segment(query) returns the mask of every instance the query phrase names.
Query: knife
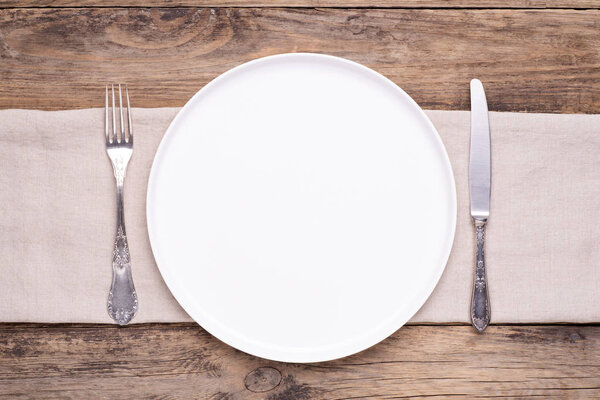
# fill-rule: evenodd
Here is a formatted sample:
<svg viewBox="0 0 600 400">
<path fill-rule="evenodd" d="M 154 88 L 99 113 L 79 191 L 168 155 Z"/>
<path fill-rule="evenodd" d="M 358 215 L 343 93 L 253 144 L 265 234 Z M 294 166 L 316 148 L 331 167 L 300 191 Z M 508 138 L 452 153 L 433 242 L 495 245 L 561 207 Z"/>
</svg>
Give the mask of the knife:
<svg viewBox="0 0 600 400">
<path fill-rule="evenodd" d="M 470 212 L 474 222 L 476 234 L 476 257 L 475 274 L 471 307 L 471 318 L 473 327 L 480 333 L 484 332 L 490 321 L 490 307 L 484 255 L 485 228 L 490 212 L 491 165 L 490 132 L 487 102 L 483 86 L 480 80 L 474 78 L 470 83 L 471 107 L 471 126 L 469 176 L 470 202 Z"/>
</svg>

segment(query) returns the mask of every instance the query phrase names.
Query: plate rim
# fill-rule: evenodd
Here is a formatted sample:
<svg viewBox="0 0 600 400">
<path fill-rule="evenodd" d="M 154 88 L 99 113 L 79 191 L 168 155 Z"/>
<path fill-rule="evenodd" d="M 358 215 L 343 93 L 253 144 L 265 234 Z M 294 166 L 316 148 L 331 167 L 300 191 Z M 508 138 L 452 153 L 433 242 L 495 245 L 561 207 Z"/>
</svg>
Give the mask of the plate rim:
<svg viewBox="0 0 600 400">
<path fill-rule="evenodd" d="M 230 346 L 251 355 L 270 360 L 281 362 L 306 363 L 329 361 L 353 355 L 369 348 L 384 340 L 406 324 L 419 310 L 429 298 L 437 285 L 447 265 L 455 239 L 457 220 L 457 197 L 454 173 L 446 148 L 437 130 L 423 109 L 401 88 L 388 78 L 376 71 L 359 63 L 340 57 L 316 53 L 299 52 L 277 54 L 259 58 L 241 64 L 228 70 L 216 77 L 197 91 L 177 113 L 166 130 L 154 155 L 148 180 L 146 196 L 146 222 L 148 236 L 153 257 L 163 280 L 174 298 L 189 316 L 200 326 L 213 336 Z M 158 260 L 158 246 L 152 226 L 151 195 L 156 184 L 157 161 L 161 156 L 178 121 L 195 102 L 201 96 L 213 86 L 237 72 L 257 64 L 283 58 L 315 58 L 350 65 L 378 78 L 391 87 L 413 106 L 432 132 L 441 151 L 450 189 L 451 210 L 450 217 L 451 230 L 443 258 L 444 262 L 437 268 L 428 287 L 423 289 L 423 301 L 415 301 L 405 314 L 407 317 L 393 319 L 393 323 L 388 322 L 377 332 L 370 336 L 363 336 L 348 345 L 332 350 L 325 350 L 321 348 L 314 348 L 309 352 L 296 352 L 292 350 L 281 350 L 254 344 L 231 336 L 226 330 L 221 328 L 222 324 L 209 318 L 199 318 L 194 307 L 187 304 L 187 299 L 181 294 L 177 295 L 175 290 L 178 286 L 165 266 L 161 267 Z"/>
</svg>

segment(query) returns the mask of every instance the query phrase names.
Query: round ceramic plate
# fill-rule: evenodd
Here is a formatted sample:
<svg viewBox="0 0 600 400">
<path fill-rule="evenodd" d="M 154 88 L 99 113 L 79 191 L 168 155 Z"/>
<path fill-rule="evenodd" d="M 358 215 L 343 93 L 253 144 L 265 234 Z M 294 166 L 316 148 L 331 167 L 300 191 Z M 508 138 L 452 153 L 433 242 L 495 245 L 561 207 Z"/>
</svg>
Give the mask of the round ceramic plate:
<svg viewBox="0 0 600 400">
<path fill-rule="evenodd" d="M 291 362 L 317 362 L 343 357 L 370 347 L 393 333 L 411 318 L 428 298 L 443 272 L 453 242 L 456 214 L 456 196 L 452 171 L 445 149 L 433 125 L 415 102 L 394 83 L 370 69 L 342 58 L 312 54 L 285 54 L 255 60 L 228 71 L 199 91 L 176 116 L 159 146 L 150 175 L 147 198 L 147 218 L 150 241 L 159 270 L 175 298 L 195 321 L 216 337 L 239 350 L 268 359 Z"/>
</svg>

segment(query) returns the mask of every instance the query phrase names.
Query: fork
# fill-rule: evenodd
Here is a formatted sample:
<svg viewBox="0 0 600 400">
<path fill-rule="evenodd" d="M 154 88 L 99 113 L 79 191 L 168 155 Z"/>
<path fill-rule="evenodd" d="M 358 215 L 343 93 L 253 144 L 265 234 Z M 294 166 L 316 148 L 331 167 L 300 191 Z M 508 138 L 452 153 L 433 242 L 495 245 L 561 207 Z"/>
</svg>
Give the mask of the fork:
<svg viewBox="0 0 600 400">
<path fill-rule="evenodd" d="M 123 116 L 122 91 L 121 84 L 118 85 L 119 107 L 119 131 L 117 127 L 115 100 L 115 86 L 111 83 L 110 88 L 112 95 L 112 130 L 110 129 L 109 112 L 109 85 L 106 85 L 105 106 L 105 122 L 106 150 L 112 165 L 116 182 L 117 206 L 117 226 L 112 260 L 113 272 L 112 282 L 107 304 L 108 312 L 112 319 L 120 325 L 127 325 L 135 315 L 138 309 L 138 301 L 131 272 L 130 256 L 124 221 L 123 196 L 123 189 L 127 166 L 133 152 L 133 132 L 131 119 L 129 98 L 127 84 L 125 90 L 127 113 L 127 129 L 126 131 Z"/>
</svg>

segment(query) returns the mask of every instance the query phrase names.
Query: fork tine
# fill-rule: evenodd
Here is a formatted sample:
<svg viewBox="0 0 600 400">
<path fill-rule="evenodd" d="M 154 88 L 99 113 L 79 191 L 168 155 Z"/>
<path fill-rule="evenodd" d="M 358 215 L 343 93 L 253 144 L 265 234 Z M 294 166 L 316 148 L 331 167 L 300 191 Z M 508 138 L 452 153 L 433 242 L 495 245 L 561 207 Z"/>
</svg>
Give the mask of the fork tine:
<svg viewBox="0 0 600 400">
<path fill-rule="evenodd" d="M 115 99 L 114 84 L 111 84 L 112 92 L 112 121 L 113 125 L 112 128 L 113 138 L 113 142 L 118 142 L 116 127 L 116 123 L 115 104 Z"/>
<path fill-rule="evenodd" d="M 120 83 L 118 86 L 119 97 L 119 101 L 120 121 L 120 142 L 125 142 L 126 140 L 124 128 L 123 117 L 122 95 L 121 85 Z"/>
<path fill-rule="evenodd" d="M 128 87 L 126 83 L 125 85 L 125 89 L 127 106 L 127 110 L 128 130 L 128 141 L 131 142 L 133 141 L 133 131 L 131 117 L 130 108 L 130 104 L 128 92 Z"/>
<path fill-rule="evenodd" d="M 109 129 L 109 121 L 108 110 L 109 106 L 108 101 L 108 85 L 105 85 L 105 128 L 106 142 L 110 144 Z"/>
</svg>

